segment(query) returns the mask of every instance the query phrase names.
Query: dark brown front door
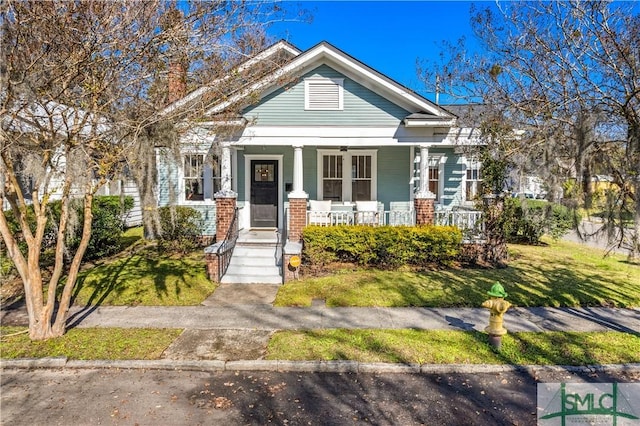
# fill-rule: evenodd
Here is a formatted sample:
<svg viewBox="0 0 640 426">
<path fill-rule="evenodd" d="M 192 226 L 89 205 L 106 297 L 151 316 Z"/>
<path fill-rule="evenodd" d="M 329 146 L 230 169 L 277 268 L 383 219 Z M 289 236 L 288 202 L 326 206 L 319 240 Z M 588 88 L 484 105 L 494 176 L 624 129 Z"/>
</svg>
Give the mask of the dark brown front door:
<svg viewBox="0 0 640 426">
<path fill-rule="evenodd" d="M 275 160 L 251 160 L 251 193 L 250 197 L 251 205 L 251 227 L 263 227 L 276 228 L 278 221 L 278 172 L 277 167 L 279 163 Z"/>
</svg>

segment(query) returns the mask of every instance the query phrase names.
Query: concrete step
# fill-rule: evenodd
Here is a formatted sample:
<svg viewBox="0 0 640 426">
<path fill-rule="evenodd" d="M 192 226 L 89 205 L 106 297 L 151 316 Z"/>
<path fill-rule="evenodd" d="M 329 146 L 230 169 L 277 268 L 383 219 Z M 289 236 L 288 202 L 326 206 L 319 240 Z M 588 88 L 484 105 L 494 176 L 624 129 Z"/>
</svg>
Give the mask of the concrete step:
<svg viewBox="0 0 640 426">
<path fill-rule="evenodd" d="M 251 232 L 241 236 L 238 240 L 231 259 L 226 273 L 222 278 L 221 283 L 250 284 L 282 284 L 282 279 L 280 273 L 281 255 L 280 250 L 277 244 L 277 234 L 263 231 L 253 232 Z"/>
<path fill-rule="evenodd" d="M 270 266 L 258 265 L 239 265 L 230 263 L 227 270 L 227 274 L 238 275 L 247 275 L 258 276 L 262 275 L 266 276 L 271 275 L 280 275 L 280 268 L 274 264 Z"/>
<path fill-rule="evenodd" d="M 276 275 L 254 275 L 256 276 L 241 274 L 243 275 L 236 275 L 227 273 L 223 277 L 221 281 L 222 283 L 233 284 L 282 284 L 282 278 L 280 275 L 274 276 Z"/>
<path fill-rule="evenodd" d="M 233 252 L 233 256 L 244 257 L 274 257 L 277 251 L 275 247 L 251 247 L 236 245 Z"/>
<path fill-rule="evenodd" d="M 238 256 L 235 252 L 230 262 L 230 265 L 245 267 L 245 266 L 249 267 L 253 266 L 268 267 L 276 266 L 280 265 L 281 259 L 277 258 L 273 255 L 267 256 L 253 256 L 249 255 L 245 256 Z"/>
</svg>

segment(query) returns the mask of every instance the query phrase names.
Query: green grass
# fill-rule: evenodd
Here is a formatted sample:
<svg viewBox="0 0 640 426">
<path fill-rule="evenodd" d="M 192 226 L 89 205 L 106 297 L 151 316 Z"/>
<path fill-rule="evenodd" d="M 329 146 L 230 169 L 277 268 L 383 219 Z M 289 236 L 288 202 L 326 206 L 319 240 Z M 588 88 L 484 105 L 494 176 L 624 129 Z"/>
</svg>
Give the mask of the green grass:
<svg viewBox="0 0 640 426">
<path fill-rule="evenodd" d="M 199 304 L 214 291 L 216 285 L 207 278 L 203 255 L 201 251 L 182 256 L 168 256 L 150 248 L 131 254 L 126 254 L 115 260 L 103 264 L 83 272 L 79 277 L 74 294 L 74 304 L 79 305 L 149 305 L 157 306 L 170 305 L 178 306 Z"/>
<path fill-rule="evenodd" d="M 31 341 L 26 333 L 10 336 L 6 335 L 26 330 L 26 327 L 0 327 L 2 338 L 0 342 L 0 358 L 5 359 L 22 358 L 65 357 L 78 360 L 150 360 L 159 359 L 162 353 L 182 331 L 178 329 L 136 329 L 102 328 L 74 329 L 68 330 L 66 334 L 61 337 L 44 341 Z"/>
<path fill-rule="evenodd" d="M 526 365 L 582 365 L 635 363 L 640 362 L 640 336 L 617 332 L 595 332 L 591 333 L 563 332 L 536 333 L 532 332 L 512 333 L 504 335 L 501 352 L 496 352 L 490 347 L 486 334 L 473 331 L 379 330 L 333 330 L 285 331 L 277 332 L 269 342 L 266 359 L 275 360 L 349 360 L 363 362 L 410 363 L 427 364 L 503 364 Z"/>
<path fill-rule="evenodd" d="M 549 241 L 546 246 L 509 245 L 510 259 L 508 268 L 498 269 L 468 268 L 418 272 L 406 270 L 387 271 L 356 269 L 342 269 L 328 276 L 316 278 L 306 278 L 288 283 L 281 287 L 275 301 L 275 306 L 310 306 L 313 298 L 324 299 L 328 306 L 372 306 L 395 307 L 415 306 L 434 307 L 478 307 L 487 297 L 486 292 L 495 281 L 501 281 L 508 294 L 507 299 L 516 306 L 545 306 L 549 307 L 572 306 L 640 307 L 640 265 L 627 263 L 625 256 L 617 255 L 603 258 L 602 251 L 589 248 L 579 244 L 561 241 L 555 242 Z"/>
</svg>

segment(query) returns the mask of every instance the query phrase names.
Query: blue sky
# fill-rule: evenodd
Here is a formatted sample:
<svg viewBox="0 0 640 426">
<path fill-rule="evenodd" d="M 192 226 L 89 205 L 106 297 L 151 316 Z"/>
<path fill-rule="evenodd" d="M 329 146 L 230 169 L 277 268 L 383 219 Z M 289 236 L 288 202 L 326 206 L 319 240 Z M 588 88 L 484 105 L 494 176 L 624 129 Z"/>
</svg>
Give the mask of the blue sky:
<svg viewBox="0 0 640 426">
<path fill-rule="evenodd" d="M 423 83 L 418 80 L 416 62 L 419 59 L 437 58 L 441 50 L 440 45 L 444 39 L 455 43 L 461 36 L 466 36 L 468 41 L 472 40 L 469 23 L 471 2 L 462 1 L 304 1 L 297 3 L 291 2 L 292 7 L 298 4 L 302 7 L 309 10 L 313 17 L 312 23 L 294 22 L 277 23 L 269 32 L 272 36 L 287 40 L 303 51 L 322 41 L 326 41 L 380 72 L 432 100 L 434 95 L 426 92 Z M 476 2 L 476 6 L 489 6 L 491 2 Z"/>
</svg>

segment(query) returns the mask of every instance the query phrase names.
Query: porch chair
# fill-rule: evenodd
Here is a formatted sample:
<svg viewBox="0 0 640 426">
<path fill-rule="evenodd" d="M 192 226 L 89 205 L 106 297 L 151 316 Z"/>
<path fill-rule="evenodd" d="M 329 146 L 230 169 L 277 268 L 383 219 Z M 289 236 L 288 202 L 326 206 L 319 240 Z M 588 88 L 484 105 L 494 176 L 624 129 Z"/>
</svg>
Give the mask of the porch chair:
<svg viewBox="0 0 640 426">
<path fill-rule="evenodd" d="M 380 214 L 381 208 L 382 203 L 378 203 L 377 201 L 356 201 L 356 223 L 362 225 L 369 225 L 374 226 L 382 224 L 381 219 L 384 216 Z"/>
<path fill-rule="evenodd" d="M 308 224 L 310 225 L 329 226 L 331 223 L 331 201 L 317 200 L 309 200 Z"/>
<path fill-rule="evenodd" d="M 413 225 L 413 208 L 412 210 L 413 203 L 409 201 L 391 201 L 390 204 L 389 221 L 389 225 L 395 226 L 402 225 Z"/>
<path fill-rule="evenodd" d="M 344 204 L 332 203 L 331 207 L 332 215 L 332 223 L 335 225 L 354 225 L 354 220 L 353 205 L 349 204 Z"/>
</svg>

